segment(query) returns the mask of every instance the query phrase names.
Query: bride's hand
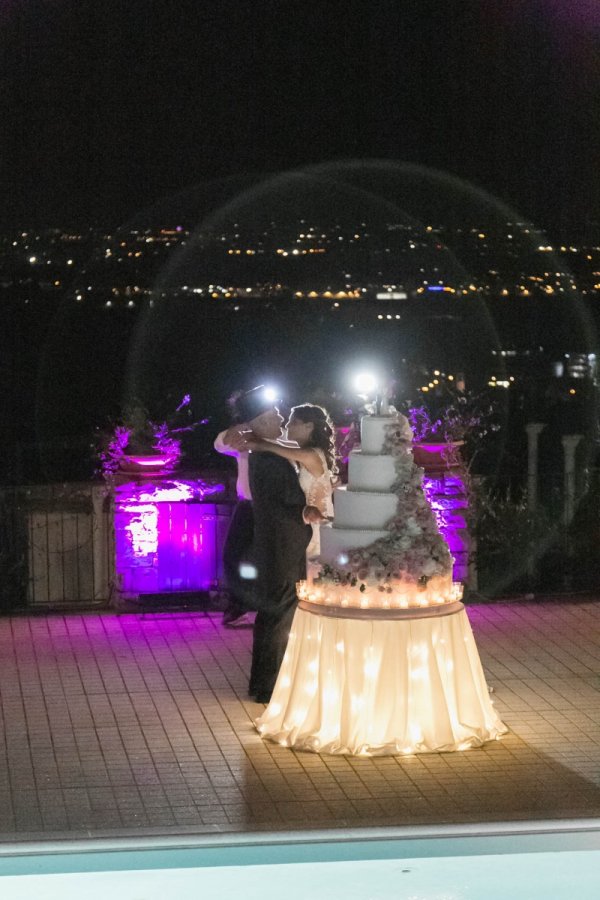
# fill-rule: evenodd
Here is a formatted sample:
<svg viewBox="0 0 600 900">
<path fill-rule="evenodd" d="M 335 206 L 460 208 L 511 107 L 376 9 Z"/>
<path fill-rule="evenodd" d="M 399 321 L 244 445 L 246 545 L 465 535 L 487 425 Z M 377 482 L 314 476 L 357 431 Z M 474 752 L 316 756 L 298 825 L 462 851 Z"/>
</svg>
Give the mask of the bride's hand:
<svg viewBox="0 0 600 900">
<path fill-rule="evenodd" d="M 248 438 L 252 436 L 252 432 L 248 430 L 244 431 L 243 426 L 234 426 L 227 431 L 224 437 L 224 443 L 239 451 L 248 449 L 247 444 Z"/>
</svg>

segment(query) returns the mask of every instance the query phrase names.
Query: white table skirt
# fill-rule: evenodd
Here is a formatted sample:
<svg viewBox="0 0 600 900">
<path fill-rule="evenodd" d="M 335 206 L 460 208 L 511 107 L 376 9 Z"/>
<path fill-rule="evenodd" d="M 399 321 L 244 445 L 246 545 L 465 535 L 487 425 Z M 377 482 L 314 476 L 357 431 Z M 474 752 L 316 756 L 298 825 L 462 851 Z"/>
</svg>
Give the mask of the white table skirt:
<svg viewBox="0 0 600 900">
<path fill-rule="evenodd" d="M 270 704 L 255 724 L 263 737 L 294 748 L 333 754 L 388 755 L 463 750 L 497 738 L 507 730 L 493 708 L 470 625 L 464 608 L 450 615 L 402 620 L 361 620 L 320 615 L 298 608 L 295 614 L 287 648 Z"/>
</svg>

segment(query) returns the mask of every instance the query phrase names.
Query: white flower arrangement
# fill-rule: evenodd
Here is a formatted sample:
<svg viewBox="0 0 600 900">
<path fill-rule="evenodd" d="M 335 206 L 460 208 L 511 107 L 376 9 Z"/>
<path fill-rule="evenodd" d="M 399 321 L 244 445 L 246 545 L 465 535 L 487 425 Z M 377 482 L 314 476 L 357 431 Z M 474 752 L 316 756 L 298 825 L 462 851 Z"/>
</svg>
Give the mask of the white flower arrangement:
<svg viewBox="0 0 600 900">
<path fill-rule="evenodd" d="M 392 490 L 396 493 L 398 500 L 395 514 L 387 524 L 388 535 L 368 546 L 350 552 L 347 566 L 339 569 L 328 565 L 323 566 L 316 581 L 355 586 L 364 591 L 368 585 L 376 584 L 380 591 L 392 592 L 391 581 L 404 580 L 425 587 L 431 577 L 448 575 L 452 570 L 452 556 L 438 528 L 435 516 L 423 493 L 423 469 L 415 464 L 411 449 L 412 431 L 406 418 L 400 415 L 397 422 L 387 426 L 384 453 L 394 456 L 396 477 Z"/>
</svg>

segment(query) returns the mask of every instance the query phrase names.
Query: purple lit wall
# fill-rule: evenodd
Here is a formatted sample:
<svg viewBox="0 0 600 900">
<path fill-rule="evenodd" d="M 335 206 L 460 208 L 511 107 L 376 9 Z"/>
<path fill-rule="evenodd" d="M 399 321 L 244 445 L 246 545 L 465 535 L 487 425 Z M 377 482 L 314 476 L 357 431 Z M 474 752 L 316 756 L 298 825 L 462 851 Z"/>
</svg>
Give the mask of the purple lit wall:
<svg viewBox="0 0 600 900">
<path fill-rule="evenodd" d="M 460 457 L 460 449 L 463 443 L 425 442 L 417 441 L 412 444 L 415 462 L 424 469 L 423 485 L 425 494 L 435 514 L 438 526 L 447 543 L 454 561 L 453 577 L 456 582 L 466 583 L 469 575 L 469 536 L 467 527 L 468 498 L 463 477 L 463 464 Z"/>
<path fill-rule="evenodd" d="M 430 477 L 426 474 L 423 481 L 424 492 L 434 512 L 439 529 L 447 543 L 454 561 L 453 574 L 453 580 L 465 583 L 468 575 L 469 551 L 469 539 L 466 520 L 468 504 L 464 483 L 460 476 L 453 473 L 439 477 Z"/>
<path fill-rule="evenodd" d="M 130 482 L 116 486 L 114 519 L 115 533 L 115 560 L 118 588 L 121 593 L 131 595 L 206 590 L 216 583 L 218 562 L 217 511 L 214 503 L 205 502 L 205 498 L 224 491 L 224 485 L 208 485 L 200 480 L 158 480 L 153 483 Z"/>
</svg>

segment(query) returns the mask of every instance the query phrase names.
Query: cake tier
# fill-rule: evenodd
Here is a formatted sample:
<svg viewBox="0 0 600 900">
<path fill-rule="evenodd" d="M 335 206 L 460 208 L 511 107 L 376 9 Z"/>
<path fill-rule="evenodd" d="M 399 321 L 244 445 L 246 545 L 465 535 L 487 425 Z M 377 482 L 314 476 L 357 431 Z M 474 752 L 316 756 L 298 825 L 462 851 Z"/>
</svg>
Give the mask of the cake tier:
<svg viewBox="0 0 600 900">
<path fill-rule="evenodd" d="M 398 424 L 398 418 L 396 415 L 392 416 L 362 416 L 361 423 L 361 447 L 364 453 L 369 454 L 382 454 L 385 440 L 387 436 L 387 426 Z"/>
<path fill-rule="evenodd" d="M 353 586 L 322 582 L 314 583 L 310 580 L 298 583 L 298 595 L 301 600 L 306 600 L 317 605 L 368 610 L 401 609 L 437 607 L 459 601 L 462 595 L 462 584 L 453 583 L 451 573 L 445 576 L 436 576 L 430 579 L 425 588 L 413 582 L 399 580 L 390 582 L 390 590 L 380 590 L 380 585 L 367 585 L 365 590 L 361 592 L 359 584 Z"/>
<path fill-rule="evenodd" d="M 342 529 L 373 529 L 380 530 L 385 529 L 388 523 L 395 516 L 398 505 L 398 497 L 392 493 L 382 493 L 348 490 L 345 486 L 336 488 L 334 492 L 335 524 L 333 530 Z"/>
<path fill-rule="evenodd" d="M 389 491 L 397 477 L 395 463 L 395 458 L 391 455 L 381 455 L 369 454 L 359 450 L 354 450 L 349 454 L 348 483 L 348 491 L 366 491 L 385 492 Z"/>
<path fill-rule="evenodd" d="M 378 540 L 389 535 L 388 530 L 380 529 L 343 528 L 329 525 L 322 525 L 320 529 L 320 560 L 322 564 L 327 564 L 338 568 L 346 564 L 348 560 L 348 554 L 355 549 L 366 547 Z"/>
</svg>

